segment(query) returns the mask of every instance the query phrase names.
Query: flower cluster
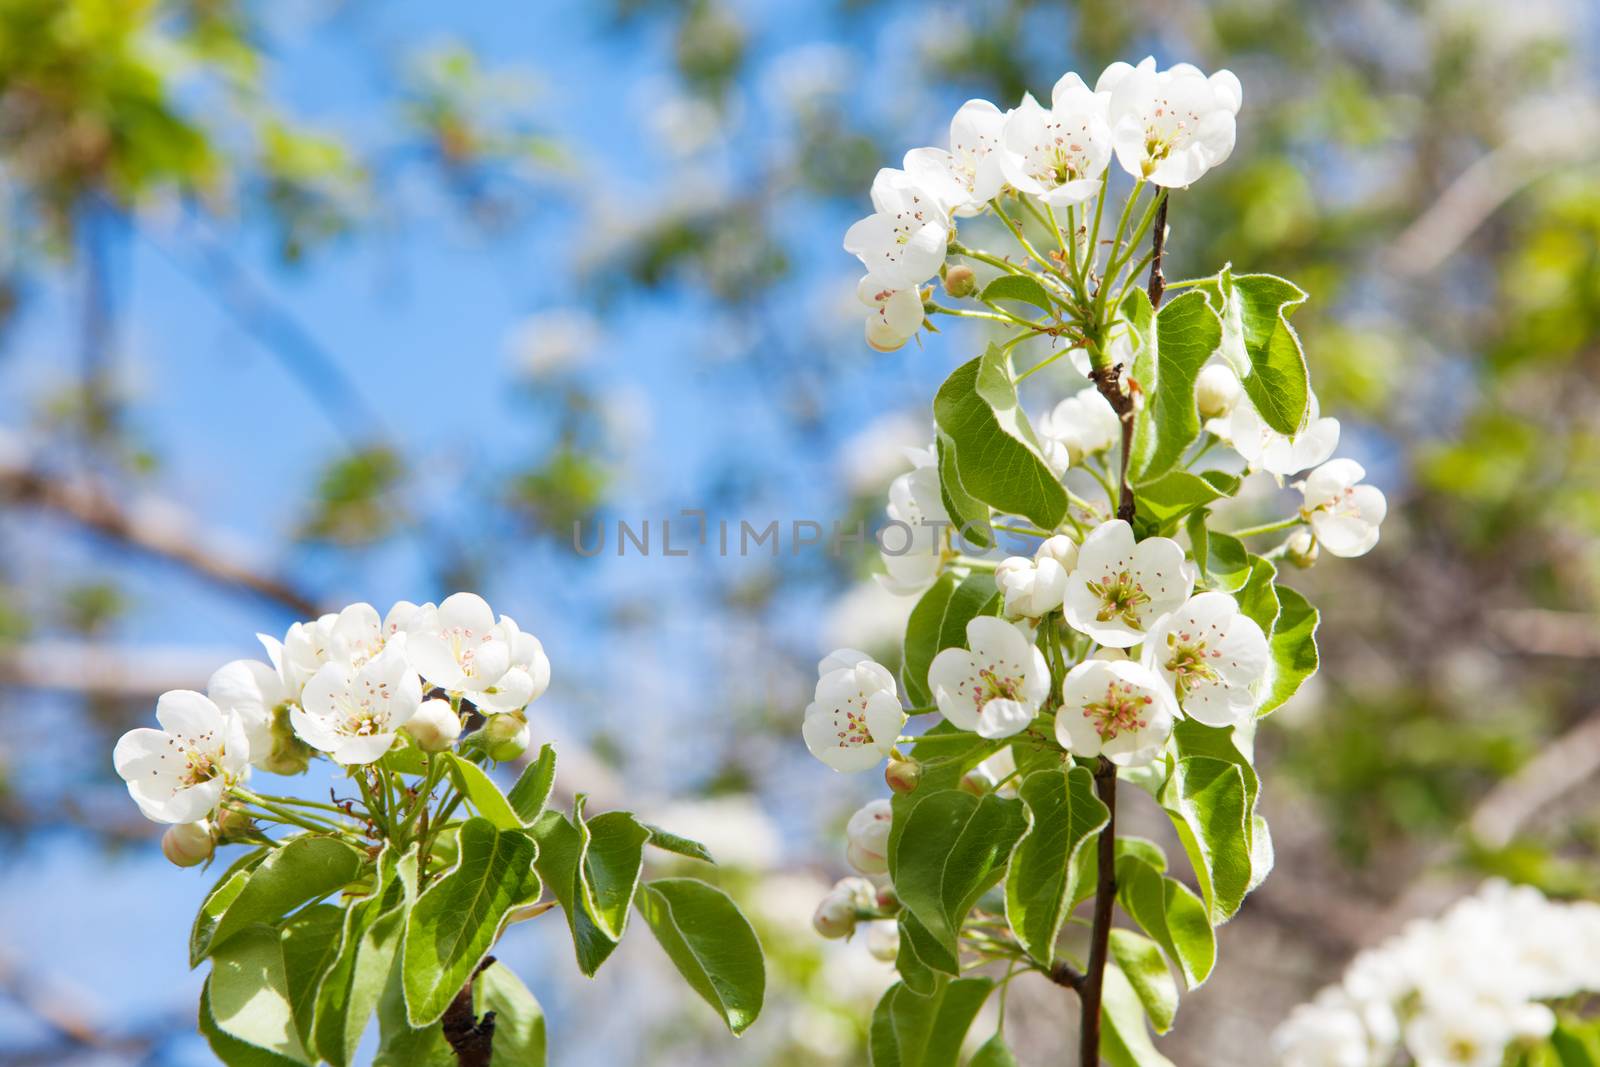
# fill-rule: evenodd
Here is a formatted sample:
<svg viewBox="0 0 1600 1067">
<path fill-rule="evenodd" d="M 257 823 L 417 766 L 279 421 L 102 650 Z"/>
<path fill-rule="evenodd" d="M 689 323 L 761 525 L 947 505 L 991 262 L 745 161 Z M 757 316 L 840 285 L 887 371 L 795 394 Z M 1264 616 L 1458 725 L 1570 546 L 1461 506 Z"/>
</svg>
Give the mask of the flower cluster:
<svg viewBox="0 0 1600 1067">
<path fill-rule="evenodd" d="M 426 752 L 444 751 L 457 743 L 465 718 L 476 713 L 484 723 L 467 741 L 482 746 L 491 759 L 513 759 L 526 748 L 530 737 L 523 710 L 548 688 L 551 668 L 539 641 L 473 593 L 456 593 L 437 605 L 399 602 L 382 617 L 370 604 L 358 603 L 311 621 L 293 623 L 281 640 L 259 634 L 268 661 L 240 659 L 222 666 L 211 676 L 205 693 L 180 689 L 160 696 L 156 710 L 157 727 L 126 732 L 114 749 L 114 765 L 145 817 L 177 826 L 163 843 L 169 858 L 199 861 L 209 856 L 212 829 L 207 823 L 231 792 L 242 792 L 253 767 L 284 775 L 301 773 L 318 753 L 349 769 L 373 764 L 398 744 L 412 744 Z"/>
<path fill-rule="evenodd" d="M 1399 936 L 1356 957 L 1339 983 L 1293 1011 L 1272 1038 L 1277 1062 L 1286 1067 L 1384 1067 L 1401 1062 L 1424 1067 L 1500 1067 L 1510 1049 L 1548 1037 L 1558 1020 L 1547 1003 L 1600 990 L 1600 904 L 1551 902 L 1534 889 L 1491 882 L 1435 920 L 1415 922 Z"/>
<path fill-rule="evenodd" d="M 850 227 L 843 244 L 868 269 L 857 290 L 869 310 L 865 328 L 868 343 L 884 352 L 901 347 L 923 324 L 923 301 L 918 288 L 939 272 L 955 232 L 955 219 L 980 214 L 1006 187 L 1054 210 L 1081 206 L 1101 193 L 1112 158 L 1135 179 L 1165 188 L 1187 187 L 1231 155 L 1242 92 L 1238 79 L 1226 69 L 1208 77 L 1188 63 L 1158 71 L 1153 57 L 1133 66 L 1119 61 L 1106 69 L 1091 90 L 1075 72 L 1060 77 L 1046 106 L 1027 94 L 1015 108 L 1004 112 L 987 100 L 968 100 L 952 118 L 948 148 L 917 148 L 905 154 L 902 168 L 880 169 L 870 189 L 874 213 Z"/>
</svg>

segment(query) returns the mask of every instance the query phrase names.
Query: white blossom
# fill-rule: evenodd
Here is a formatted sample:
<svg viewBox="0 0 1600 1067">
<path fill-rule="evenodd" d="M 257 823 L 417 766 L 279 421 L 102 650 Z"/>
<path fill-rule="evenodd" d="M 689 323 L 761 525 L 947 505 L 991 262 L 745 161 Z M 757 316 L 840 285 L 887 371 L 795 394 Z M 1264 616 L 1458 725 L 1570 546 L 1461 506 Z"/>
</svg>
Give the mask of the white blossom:
<svg viewBox="0 0 1600 1067">
<path fill-rule="evenodd" d="M 888 871 L 887 857 L 888 841 L 892 818 L 891 802 L 880 797 L 869 802 L 852 815 L 846 826 L 847 858 L 851 865 L 864 874 L 882 874 Z"/>
<path fill-rule="evenodd" d="M 411 623 L 406 642 L 406 654 L 415 670 L 429 683 L 447 691 L 465 693 L 475 700 L 496 684 L 511 666 L 511 649 L 485 600 L 473 593 L 461 592 L 446 598 L 436 609 L 425 605 Z"/>
<path fill-rule="evenodd" d="M 1307 517 L 1318 542 L 1333 555 L 1348 558 L 1364 555 L 1378 543 L 1381 524 L 1387 513 L 1386 498 L 1380 490 L 1362 482 L 1366 472 L 1360 464 L 1351 459 L 1335 459 L 1323 464 L 1312 471 L 1301 485 L 1304 498 L 1303 512 Z"/>
<path fill-rule="evenodd" d="M 963 104 L 952 120 L 950 128 L 950 149 L 922 148 L 908 153 L 904 161 L 906 171 L 924 181 L 946 209 L 958 216 L 969 216 L 977 213 L 1000 192 L 1005 180 L 1001 165 L 1002 154 L 999 150 L 1007 116 L 988 100 L 974 99 Z"/>
<path fill-rule="evenodd" d="M 1257 690 L 1271 662 L 1267 638 L 1257 623 L 1241 613 L 1234 598 L 1223 592 L 1207 591 L 1194 596 L 1155 626 L 1144 645 L 1144 662 L 1174 688 L 1181 709 L 1190 717 L 1211 726 L 1230 726 L 1245 723 L 1258 701 Z"/>
<path fill-rule="evenodd" d="M 937 654 L 929 667 L 928 681 L 941 715 L 954 726 L 990 738 L 1009 737 L 1021 732 L 1036 716 L 1050 689 L 1050 670 L 1041 652 L 1016 626 L 994 616 L 979 616 L 969 621 L 966 630 L 968 648 L 946 648 Z"/>
<path fill-rule="evenodd" d="M 1077 756 L 1090 757 L 1102 754 L 1119 766 L 1136 766 L 1151 763 L 1170 735 L 1176 709 L 1170 688 L 1152 669 L 1132 661 L 1094 658 L 1075 665 L 1063 681 L 1063 702 L 1056 715 L 1055 727 L 1057 742 Z"/>
<path fill-rule="evenodd" d="M 502 614 L 495 630 L 495 639 L 507 646 L 509 666 L 491 685 L 473 695 L 473 702 L 485 712 L 519 712 L 546 691 L 550 682 L 551 668 L 541 643 L 536 637 L 521 630 L 512 618 Z"/>
<path fill-rule="evenodd" d="M 891 522 L 880 535 L 880 555 L 888 574 L 876 577 L 887 590 L 900 595 L 919 595 L 937 579 L 942 563 L 943 531 L 950 521 L 941 496 L 936 454 L 932 448 L 907 450 L 907 456 L 913 464 L 913 470 L 900 475 L 891 483 L 886 513 Z"/>
<path fill-rule="evenodd" d="M 1083 461 L 1083 457 L 1108 450 L 1120 441 L 1121 421 L 1098 388 L 1090 386 L 1062 400 L 1048 413 L 1038 420 L 1035 428 L 1046 460 L 1058 476 Z"/>
<path fill-rule="evenodd" d="M 1118 161 L 1128 173 L 1163 187 L 1186 187 L 1230 156 L 1236 137 L 1236 116 L 1242 102 L 1242 88 L 1237 77 L 1225 69 L 1208 77 L 1190 64 L 1180 64 L 1159 72 L 1152 56 L 1133 66 L 1120 61 L 1107 68 L 1097 81 L 1096 90 L 1106 101 L 1112 141 Z"/>
<path fill-rule="evenodd" d="M 1275 1062 L 1284 1067 L 1373 1067 L 1374 1062 L 1366 1029 L 1340 990 L 1327 990 L 1313 1002 L 1296 1006 L 1273 1034 L 1272 1045 Z"/>
<path fill-rule="evenodd" d="M 813 702 L 805 709 L 802 731 L 808 750 L 821 761 L 839 772 L 859 772 L 875 766 L 891 753 L 906 718 L 892 674 L 880 664 L 864 658 L 848 666 L 839 666 L 820 675 Z"/>
<path fill-rule="evenodd" d="M 1296 434 L 1290 437 L 1275 430 L 1262 419 L 1248 398 L 1241 398 L 1228 417 L 1210 420 L 1205 427 L 1233 447 L 1252 469 L 1261 469 L 1280 477 L 1294 474 L 1325 462 L 1337 447 L 1340 429 L 1338 419 L 1322 416 L 1316 395 L 1310 393 L 1306 425 Z"/>
<path fill-rule="evenodd" d="M 1140 643 L 1156 622 L 1186 601 L 1193 587 L 1193 571 L 1186 563 L 1183 549 L 1170 538 L 1152 537 L 1136 543 L 1130 524 L 1114 518 L 1093 529 L 1080 546 L 1077 567 L 1069 577 L 1064 604 L 1066 622 L 1103 645 L 1124 649 Z"/>
<path fill-rule="evenodd" d="M 1086 202 L 1100 191 L 1100 178 L 1109 163 L 1112 149 L 1111 131 L 1107 119 L 1107 99 L 1090 90 L 1074 72 L 1063 75 L 1053 87 L 1050 108 L 1044 108 L 1029 94 L 1005 120 L 1002 135 L 1004 150 L 1000 163 L 1006 180 L 1019 191 L 1036 197 L 1048 205 L 1064 207 Z"/>
<path fill-rule="evenodd" d="M 327 662 L 306 685 L 301 706 L 290 709 L 290 719 L 298 736 L 314 748 L 329 754 L 334 761 L 346 765 L 369 764 L 384 755 L 396 740 L 398 730 L 413 716 L 421 702 L 421 686 L 417 676 L 408 664 L 402 648 L 396 644 L 357 668 L 342 662 Z"/>
<path fill-rule="evenodd" d="M 1048 557 L 1036 560 L 1023 557 L 1009 557 L 998 565 L 994 574 L 995 582 L 1003 595 L 1005 611 L 1009 616 L 1036 619 L 1061 607 L 1067 581 L 1067 571 L 1055 560 Z"/>
<path fill-rule="evenodd" d="M 948 216 L 935 198 L 904 170 L 881 169 L 873 182 L 871 195 L 875 213 L 853 224 L 845 235 L 843 247 L 861 260 L 874 284 L 887 289 L 914 289 L 936 274 L 945 257 L 950 232 Z"/>
<path fill-rule="evenodd" d="M 232 714 L 238 718 L 246 736 L 253 763 L 260 765 L 271 757 L 273 748 L 272 731 L 274 717 L 278 708 L 289 701 L 289 695 L 278 670 L 263 661 L 241 659 L 227 663 L 212 674 L 207 684 L 207 696 L 225 714 Z"/>
<path fill-rule="evenodd" d="M 207 696 L 191 690 L 175 690 L 160 696 L 155 714 L 161 728 L 137 728 L 123 735 L 115 747 L 112 761 L 142 813 L 153 821 L 178 824 L 196 822 L 208 816 L 219 804 L 227 788 L 247 778 L 250 753 L 243 725 L 237 716 L 224 714 Z"/>
<path fill-rule="evenodd" d="M 877 283 L 870 274 L 862 277 L 858 283 L 857 296 L 869 310 L 865 323 L 865 336 L 869 345 L 879 351 L 892 351 L 901 347 L 921 328 L 924 316 L 921 294 L 917 288 L 889 288 Z"/>
</svg>

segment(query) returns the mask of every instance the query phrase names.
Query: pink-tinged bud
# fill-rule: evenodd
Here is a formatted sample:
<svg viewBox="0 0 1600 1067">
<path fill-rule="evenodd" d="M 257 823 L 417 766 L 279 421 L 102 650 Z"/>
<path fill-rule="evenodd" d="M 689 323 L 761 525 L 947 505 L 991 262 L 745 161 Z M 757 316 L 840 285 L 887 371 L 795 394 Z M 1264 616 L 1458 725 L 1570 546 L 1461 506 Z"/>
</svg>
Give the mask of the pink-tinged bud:
<svg viewBox="0 0 1600 1067">
<path fill-rule="evenodd" d="M 849 877 L 839 881 L 820 902 L 813 918 L 813 925 L 820 936 L 831 939 L 846 938 L 853 932 L 863 912 L 871 912 L 876 900 L 876 891 L 871 882 L 863 878 Z"/>
<path fill-rule="evenodd" d="M 1215 363 L 1202 369 L 1196 380 L 1196 401 L 1200 415 L 1205 418 L 1221 418 L 1230 414 L 1242 394 L 1242 386 L 1235 372 L 1227 364 Z"/>
<path fill-rule="evenodd" d="M 255 829 L 254 821 L 244 810 L 230 806 L 223 806 L 213 815 L 212 819 L 217 841 L 224 844 L 247 839 Z"/>
<path fill-rule="evenodd" d="M 950 267 L 946 272 L 943 283 L 946 292 L 952 297 L 963 298 L 974 295 L 977 291 L 976 275 L 972 268 L 963 264 Z"/>
<path fill-rule="evenodd" d="M 908 794 L 916 789 L 921 777 L 921 766 L 914 761 L 895 760 L 891 759 L 886 766 L 885 779 L 889 788 L 897 794 L 903 795 Z"/>
<path fill-rule="evenodd" d="M 482 731 L 484 749 L 490 758 L 498 762 L 507 762 L 517 759 L 526 751 L 531 741 L 531 731 L 527 723 L 514 713 L 491 716 Z"/>
<path fill-rule="evenodd" d="M 440 699 L 431 699 L 423 702 L 403 727 L 423 751 L 431 753 L 445 751 L 453 745 L 460 733 L 461 727 L 460 718 L 447 701 Z"/>
<path fill-rule="evenodd" d="M 190 867 L 203 863 L 212 856 L 215 847 L 209 824 L 203 820 L 199 822 L 177 824 L 169 827 L 163 835 L 161 845 L 164 856 L 173 864 L 180 867 Z"/>
<path fill-rule="evenodd" d="M 899 910 L 901 906 L 900 898 L 892 885 L 886 885 L 878 889 L 876 899 L 878 910 L 886 912 L 894 912 Z"/>
<path fill-rule="evenodd" d="M 1320 548 L 1313 534 L 1304 528 L 1298 528 L 1290 535 L 1285 546 L 1285 555 L 1289 562 L 1301 569 L 1309 568 L 1315 564 L 1320 554 Z"/>
<path fill-rule="evenodd" d="M 992 790 L 994 783 L 983 771 L 974 769 L 963 776 L 959 783 L 959 788 L 963 791 L 975 796 L 981 797 Z"/>
<path fill-rule="evenodd" d="M 886 857 L 892 818 L 891 803 L 886 799 L 878 799 L 868 803 L 853 814 L 847 825 L 846 834 L 848 843 L 847 859 L 854 868 L 864 874 L 886 874 L 888 867 Z"/>
</svg>

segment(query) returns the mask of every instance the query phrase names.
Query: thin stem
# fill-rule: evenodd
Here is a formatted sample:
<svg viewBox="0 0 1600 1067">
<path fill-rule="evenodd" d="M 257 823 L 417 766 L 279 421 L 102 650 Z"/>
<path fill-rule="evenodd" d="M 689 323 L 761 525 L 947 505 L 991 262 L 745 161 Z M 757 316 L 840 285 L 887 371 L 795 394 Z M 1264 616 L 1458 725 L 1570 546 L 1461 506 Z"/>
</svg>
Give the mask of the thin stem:
<svg viewBox="0 0 1600 1067">
<path fill-rule="evenodd" d="M 963 566 L 975 571 L 990 572 L 994 571 L 998 565 L 997 561 L 981 559 L 960 555 L 952 561 L 955 565 Z"/>
<path fill-rule="evenodd" d="M 1019 383 L 1038 371 L 1058 360 L 1069 352 L 1070 348 L 1062 348 L 1034 365 L 1017 376 L 1014 381 Z"/>
<path fill-rule="evenodd" d="M 1050 532 L 1031 527 L 1021 527 L 995 523 L 991 524 L 994 529 L 1023 536 L 1046 538 L 1054 535 Z"/>
<path fill-rule="evenodd" d="M 990 205 L 1028 256 L 1043 266 L 1048 263 L 1033 247 L 1021 229 L 1004 211 L 998 197 L 990 200 Z"/>
<path fill-rule="evenodd" d="M 1032 327 L 1033 323 L 1007 313 L 998 313 L 956 308 L 950 308 L 935 304 L 929 304 L 926 309 L 931 312 L 958 317 L 990 320 L 1010 325 L 1020 324 Z"/>
<path fill-rule="evenodd" d="M 1274 522 L 1232 531 L 1229 535 L 1238 538 L 1242 538 L 1283 531 L 1291 529 L 1301 524 L 1304 520 L 1299 514 Z"/>
<path fill-rule="evenodd" d="M 1098 844 L 1098 866 L 1090 949 L 1087 970 L 1080 988 L 1081 1015 L 1080 1067 L 1098 1067 L 1100 1060 L 1101 1003 L 1116 889 L 1115 870 L 1115 828 L 1117 771 L 1115 765 L 1102 755 L 1094 773 L 1097 794 L 1108 809 L 1108 821 L 1100 833 Z"/>
<path fill-rule="evenodd" d="M 1082 469 L 1087 470 L 1099 483 L 1106 493 L 1111 511 L 1116 512 L 1118 505 L 1118 493 L 1106 474 L 1102 473 L 1099 467 L 1093 464 L 1085 464 Z"/>
</svg>

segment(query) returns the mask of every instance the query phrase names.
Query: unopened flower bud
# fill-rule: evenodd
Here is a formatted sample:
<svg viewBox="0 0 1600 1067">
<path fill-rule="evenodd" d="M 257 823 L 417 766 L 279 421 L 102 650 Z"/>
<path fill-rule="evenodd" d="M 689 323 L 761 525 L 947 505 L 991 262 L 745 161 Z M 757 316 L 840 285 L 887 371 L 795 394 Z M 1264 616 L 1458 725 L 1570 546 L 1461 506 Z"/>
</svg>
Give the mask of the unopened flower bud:
<svg viewBox="0 0 1600 1067">
<path fill-rule="evenodd" d="M 963 775 L 958 785 L 961 790 L 975 796 L 981 797 L 993 790 L 994 782 L 981 768 L 975 768 Z"/>
<path fill-rule="evenodd" d="M 422 703 L 403 728 L 416 742 L 423 751 L 431 753 L 445 751 L 453 745 L 461 730 L 460 718 L 447 701 L 440 699 L 430 699 Z"/>
<path fill-rule="evenodd" d="M 205 862 L 214 852 L 214 843 L 209 823 L 203 821 L 171 825 L 163 835 L 161 845 L 164 856 L 173 864 L 180 867 L 190 867 Z"/>
<path fill-rule="evenodd" d="M 1311 531 L 1301 528 L 1295 530 L 1288 539 L 1285 546 L 1285 557 L 1295 566 L 1304 569 L 1314 565 L 1320 553 L 1319 545 Z"/>
<path fill-rule="evenodd" d="M 1039 562 L 1049 559 L 1059 564 L 1062 570 L 1070 574 L 1077 566 L 1079 546 L 1070 536 L 1058 534 L 1044 540 L 1036 551 L 1034 561 Z"/>
<path fill-rule="evenodd" d="M 874 906 L 876 893 L 872 883 L 863 878 L 848 877 L 837 882 L 819 904 L 813 918 L 813 927 L 823 938 L 835 939 L 847 937 L 853 932 L 862 912 L 871 910 Z"/>
<path fill-rule="evenodd" d="M 921 766 L 914 761 L 897 760 L 892 759 L 886 764 L 885 779 L 888 786 L 894 793 L 902 795 L 907 794 L 916 789 L 921 777 Z"/>
<path fill-rule="evenodd" d="M 876 899 L 878 910 L 886 912 L 894 912 L 900 910 L 901 902 L 896 891 L 892 885 L 886 885 L 878 889 Z"/>
<path fill-rule="evenodd" d="M 943 283 L 946 292 L 952 297 L 963 298 L 974 295 L 977 291 L 976 274 L 970 266 L 962 265 L 957 265 L 949 268 L 945 275 Z"/>
<path fill-rule="evenodd" d="M 1196 399 L 1199 412 L 1203 418 L 1222 418 L 1231 413 L 1242 393 L 1241 383 L 1232 368 L 1225 364 L 1216 363 L 1204 367 L 1196 379 Z"/>
<path fill-rule="evenodd" d="M 484 750 L 490 758 L 498 762 L 508 762 L 521 756 L 531 743 L 531 731 L 527 723 L 515 714 L 492 715 L 482 730 Z"/>
<path fill-rule="evenodd" d="M 213 815 L 212 820 L 218 842 L 223 844 L 244 840 L 249 837 L 255 827 L 253 819 L 243 810 L 237 807 L 224 805 Z"/>
<path fill-rule="evenodd" d="M 1068 575 L 1066 570 L 1053 559 L 1031 560 L 1024 557 L 1011 557 L 1001 562 L 994 573 L 995 582 L 1003 594 L 1006 613 L 1013 617 L 1037 619 L 1051 611 L 1061 608 L 1066 590 Z"/>
<path fill-rule="evenodd" d="M 888 871 L 886 856 L 892 817 L 890 800 L 876 799 L 865 805 L 852 815 L 847 825 L 846 834 L 848 843 L 847 858 L 853 867 L 864 874 L 880 874 Z"/>
<path fill-rule="evenodd" d="M 869 953 L 875 958 L 883 962 L 893 962 L 897 959 L 899 948 L 899 924 L 891 920 L 877 920 L 868 924 L 866 943 Z"/>
<path fill-rule="evenodd" d="M 879 316 L 871 316 L 867 319 L 865 337 L 869 346 L 878 352 L 891 352 L 903 347 L 909 338 L 896 333 L 894 329 Z"/>
</svg>

